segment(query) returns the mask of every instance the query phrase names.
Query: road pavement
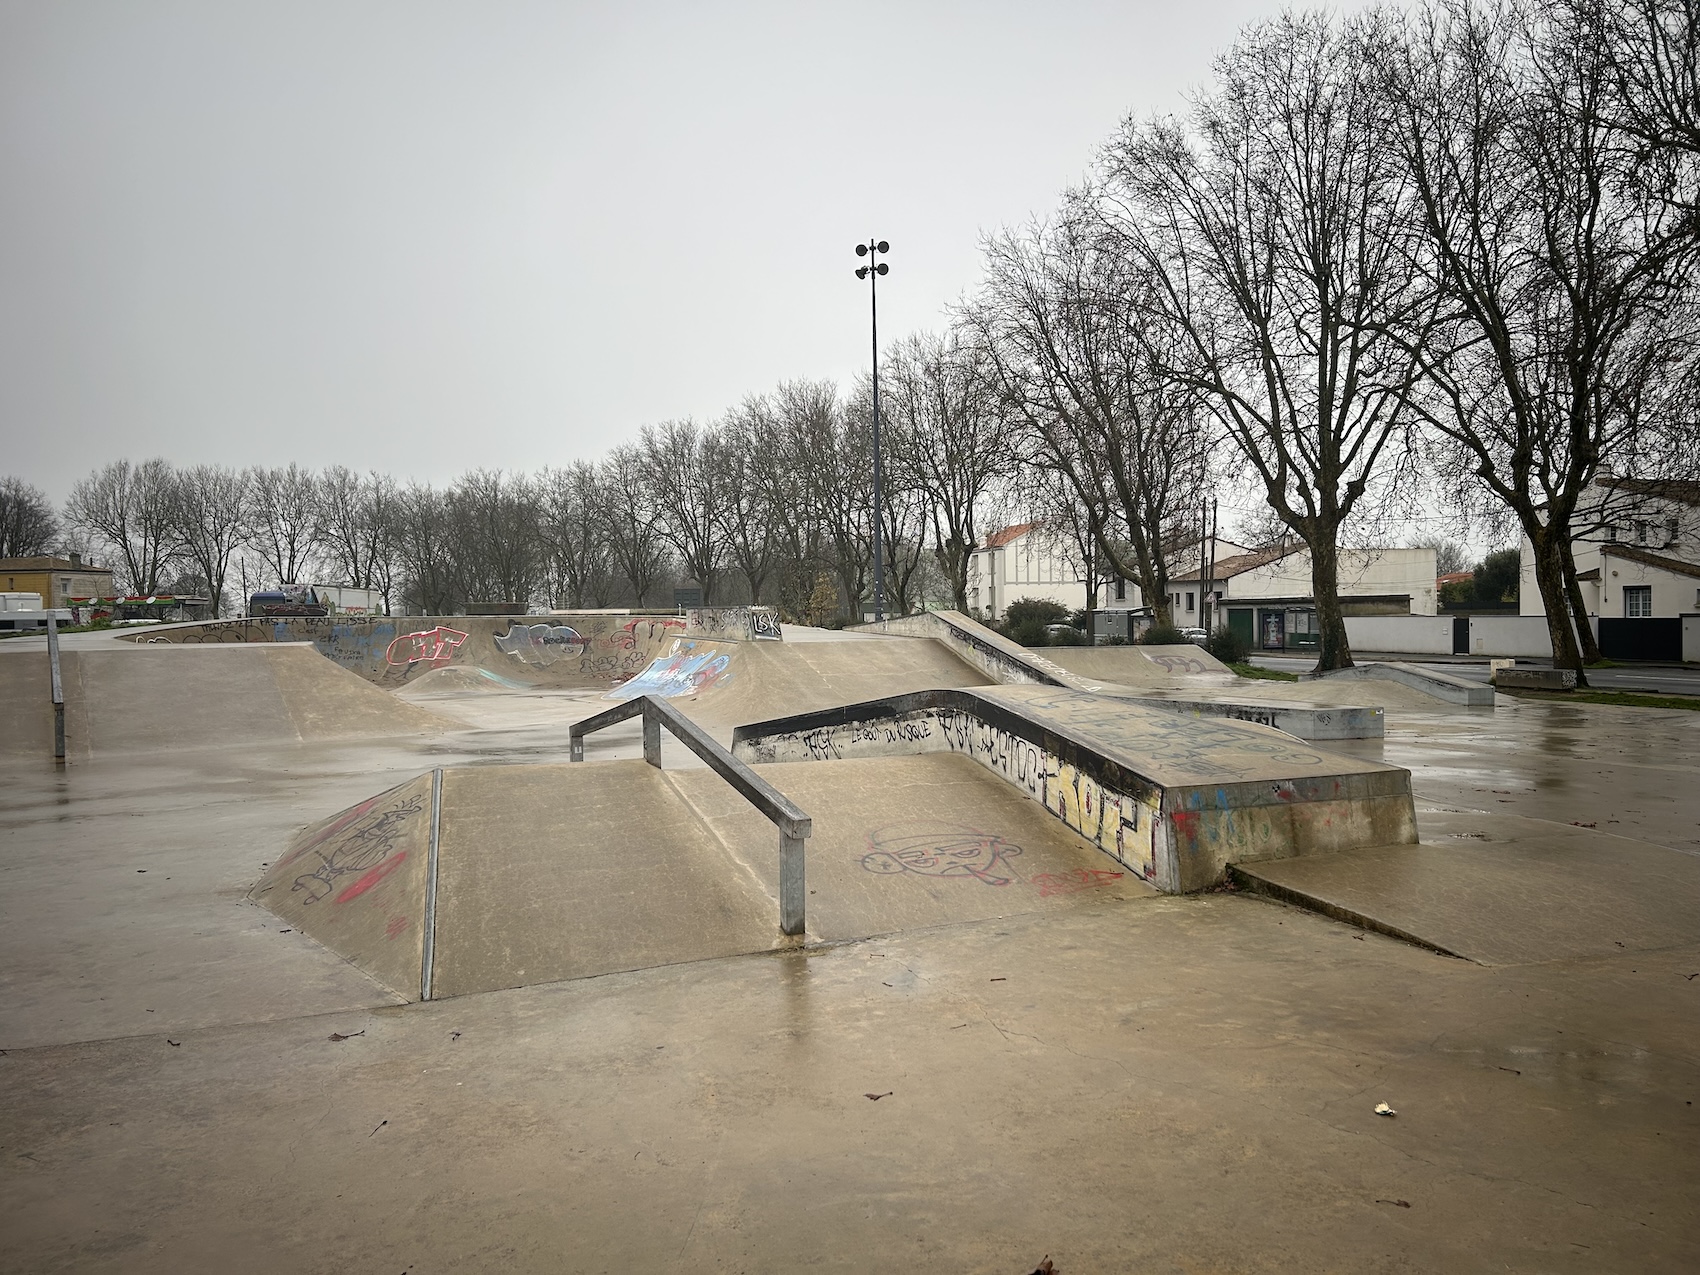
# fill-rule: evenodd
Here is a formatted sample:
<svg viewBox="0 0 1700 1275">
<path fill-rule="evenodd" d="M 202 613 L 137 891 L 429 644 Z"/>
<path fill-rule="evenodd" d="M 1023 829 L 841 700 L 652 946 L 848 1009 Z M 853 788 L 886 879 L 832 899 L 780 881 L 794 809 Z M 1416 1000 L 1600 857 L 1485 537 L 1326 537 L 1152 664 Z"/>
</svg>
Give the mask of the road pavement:
<svg viewBox="0 0 1700 1275">
<path fill-rule="evenodd" d="M 1648 665 L 1589 669 L 1587 675 L 1589 683 L 1596 690 L 1653 691 L 1671 694 L 1700 696 L 1700 668 L 1665 665 Z M 1395 658 L 1418 667 L 1432 669 L 1470 680 L 1487 683 L 1490 670 L 1486 660 L 1444 660 L 1402 656 L 1372 656 L 1362 658 Z M 1254 654 L 1250 659 L 1253 664 L 1267 669 L 1299 673 L 1308 671 L 1316 665 L 1313 658 Z M 1550 666 L 1550 660 L 1525 660 L 1519 662 L 1533 666 Z"/>
</svg>

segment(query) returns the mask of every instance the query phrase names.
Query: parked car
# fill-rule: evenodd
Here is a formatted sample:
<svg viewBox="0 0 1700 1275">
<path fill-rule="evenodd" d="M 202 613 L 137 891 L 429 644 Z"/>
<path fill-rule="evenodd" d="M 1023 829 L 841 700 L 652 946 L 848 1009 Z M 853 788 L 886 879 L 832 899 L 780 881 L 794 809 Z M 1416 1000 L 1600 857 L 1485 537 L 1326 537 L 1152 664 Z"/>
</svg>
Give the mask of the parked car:
<svg viewBox="0 0 1700 1275">
<path fill-rule="evenodd" d="M 1205 629 L 1194 627 L 1179 628 L 1180 634 L 1190 643 L 1202 646 L 1208 643 L 1209 635 Z"/>
</svg>

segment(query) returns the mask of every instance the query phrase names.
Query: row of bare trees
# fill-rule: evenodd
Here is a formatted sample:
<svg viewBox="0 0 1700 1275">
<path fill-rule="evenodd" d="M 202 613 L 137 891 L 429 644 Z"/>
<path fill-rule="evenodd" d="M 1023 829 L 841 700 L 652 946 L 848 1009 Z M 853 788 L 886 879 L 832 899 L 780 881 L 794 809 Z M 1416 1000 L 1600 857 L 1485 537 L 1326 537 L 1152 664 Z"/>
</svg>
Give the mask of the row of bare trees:
<svg viewBox="0 0 1700 1275">
<path fill-rule="evenodd" d="M 234 607 L 243 591 L 289 583 L 327 583 L 377 590 L 390 607 L 451 614 L 470 602 L 497 601 L 568 608 L 670 602 L 674 582 L 693 581 L 704 601 L 772 602 L 793 617 L 820 616 L 823 576 L 842 611 L 860 616 L 872 579 L 871 421 L 865 384 L 846 397 L 831 382 L 799 380 L 751 397 L 716 421 L 655 424 L 601 458 L 530 474 L 478 470 L 440 488 L 346 469 L 174 467 L 162 460 L 111 462 L 74 485 L 63 520 L 88 550 L 114 563 L 121 588 L 134 593 L 203 592 L 220 610 Z M 957 337 L 916 336 L 890 351 L 884 425 L 885 480 L 882 505 L 889 600 L 900 613 L 921 607 L 924 594 L 965 607 L 969 555 L 982 534 L 977 520 L 993 487 L 1010 476 L 1013 459 L 1000 423 L 991 366 L 977 347 Z"/>
<path fill-rule="evenodd" d="M 1338 596 L 1339 547 L 1346 530 L 1397 517 L 1423 491 L 1459 515 L 1515 524 L 1530 540 L 1556 662 L 1577 669 L 1596 657 L 1570 550 L 1586 494 L 1604 464 L 1661 478 L 1692 475 L 1699 444 L 1694 406 L 1700 344 L 1695 269 L 1700 242 L 1700 90 L 1693 0 L 1429 1 L 1410 10 L 1373 9 L 1346 19 L 1295 12 L 1245 28 L 1184 116 L 1128 121 L 1104 148 L 1093 176 L 1049 220 L 986 241 L 986 281 L 961 316 L 994 361 L 1003 398 L 1023 424 L 1027 457 L 1083 508 L 1100 553 L 1162 610 L 1163 554 L 1207 479 L 1249 478 L 1284 527 L 1311 550 L 1323 669 L 1351 663 Z"/>
</svg>

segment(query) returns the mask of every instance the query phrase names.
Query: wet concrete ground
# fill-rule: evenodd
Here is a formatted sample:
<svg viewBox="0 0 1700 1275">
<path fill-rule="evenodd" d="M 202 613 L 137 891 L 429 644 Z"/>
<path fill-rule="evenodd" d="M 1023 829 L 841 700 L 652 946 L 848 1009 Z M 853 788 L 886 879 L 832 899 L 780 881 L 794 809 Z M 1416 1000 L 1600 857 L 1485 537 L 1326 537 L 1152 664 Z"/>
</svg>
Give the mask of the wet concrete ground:
<svg viewBox="0 0 1700 1275">
<path fill-rule="evenodd" d="M 1236 895 L 1086 900 L 1066 912 L 1016 913 L 787 953 L 754 954 L 410 1006 L 241 897 L 294 829 L 432 765 L 564 760 L 568 706 L 560 698 L 420 705 L 476 717 L 483 729 L 421 739 L 113 756 L 70 768 L 13 757 L 0 764 L 0 1271 L 899 1270 L 1030 1271 L 1047 1252 L 1066 1275 L 1078 1271 L 1685 1271 L 1699 1268 L 1700 923 L 1648 947 L 1604 949 L 1599 934 L 1492 966 L 1446 957 L 1266 900 Z M 1584 824 L 1689 857 L 1700 848 L 1697 715 L 1523 703 L 1490 712 L 1389 715 L 1388 740 L 1341 749 L 1411 767 L 1425 834 L 1488 829 L 1501 814 L 1577 839 Z M 603 737 L 607 756 L 637 753 L 635 723 Z M 1517 907 L 1514 891 L 1485 903 L 1459 888 L 1455 909 Z M 1609 874 L 1612 841 L 1592 848 Z"/>
</svg>

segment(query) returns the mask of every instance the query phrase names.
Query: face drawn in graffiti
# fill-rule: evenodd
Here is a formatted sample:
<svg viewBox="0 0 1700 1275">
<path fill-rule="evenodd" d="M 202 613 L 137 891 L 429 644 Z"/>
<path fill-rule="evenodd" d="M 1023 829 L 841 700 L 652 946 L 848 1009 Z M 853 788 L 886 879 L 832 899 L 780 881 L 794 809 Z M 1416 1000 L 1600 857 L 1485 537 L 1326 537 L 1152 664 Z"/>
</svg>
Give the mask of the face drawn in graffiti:
<svg viewBox="0 0 1700 1275">
<path fill-rule="evenodd" d="M 393 639 L 386 651 L 386 662 L 393 666 L 409 666 L 423 661 L 438 666 L 449 661 L 467 638 L 469 634 L 443 626 L 439 626 L 430 630 L 405 634 Z"/>
<path fill-rule="evenodd" d="M 407 856 L 406 850 L 393 853 L 395 844 L 410 819 L 422 811 L 427 795 L 419 793 L 394 801 L 380 808 L 372 802 L 362 804 L 363 813 L 355 820 L 341 824 L 342 837 L 329 852 L 322 848 L 329 839 L 329 830 L 312 844 L 311 853 L 319 861 L 313 870 L 296 877 L 291 887 L 292 893 L 305 893 L 304 905 L 318 902 L 338 886 L 340 880 L 352 875 L 358 879 L 346 884 L 336 896 L 335 902 L 342 903 L 367 892 L 400 866 Z"/>
<path fill-rule="evenodd" d="M 1008 886 L 1016 877 L 1009 861 L 1022 853 L 1022 848 L 998 836 L 967 827 L 939 822 L 918 821 L 892 825 L 877 830 L 867 839 L 871 851 L 861 860 L 864 871 L 884 875 L 911 873 L 924 876 L 973 879 L 992 886 Z"/>
<path fill-rule="evenodd" d="M 566 625 L 540 624 L 527 626 L 514 624 L 506 635 L 494 635 L 494 642 L 499 649 L 526 664 L 539 667 L 548 667 L 561 658 L 578 658 L 590 647 L 590 640 L 585 638 L 575 629 Z"/>
</svg>

